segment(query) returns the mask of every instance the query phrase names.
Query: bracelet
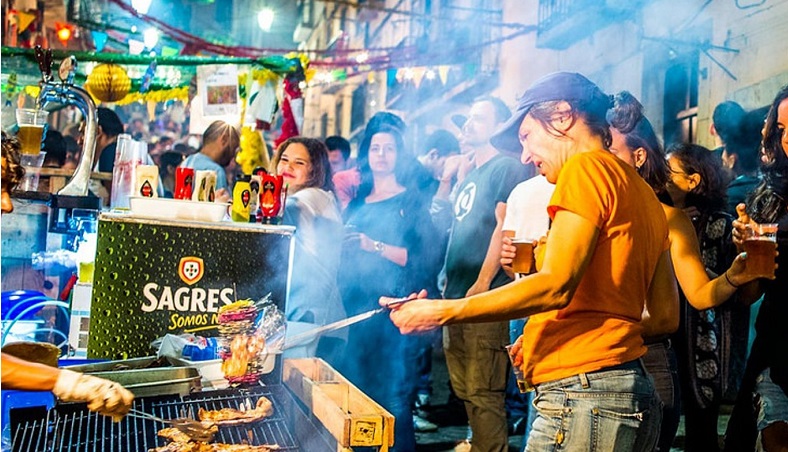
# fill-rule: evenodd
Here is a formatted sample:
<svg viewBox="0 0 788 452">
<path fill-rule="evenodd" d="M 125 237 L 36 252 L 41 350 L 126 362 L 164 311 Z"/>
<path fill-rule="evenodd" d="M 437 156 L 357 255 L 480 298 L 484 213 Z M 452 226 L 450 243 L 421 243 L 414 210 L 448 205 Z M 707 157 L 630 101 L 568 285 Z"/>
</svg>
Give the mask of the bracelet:
<svg viewBox="0 0 788 452">
<path fill-rule="evenodd" d="M 729 277 L 728 274 L 727 269 L 724 273 L 725 278 L 728 284 L 735 288 L 739 288 L 740 286 L 741 285 L 737 285 L 732 282 Z"/>
</svg>

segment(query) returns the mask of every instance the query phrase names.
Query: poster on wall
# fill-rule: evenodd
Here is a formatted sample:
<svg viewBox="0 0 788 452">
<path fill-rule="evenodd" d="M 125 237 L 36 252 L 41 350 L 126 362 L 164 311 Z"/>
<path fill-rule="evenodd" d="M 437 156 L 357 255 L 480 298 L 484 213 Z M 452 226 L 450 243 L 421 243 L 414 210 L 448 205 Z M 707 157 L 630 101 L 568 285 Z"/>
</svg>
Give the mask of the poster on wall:
<svg viewBox="0 0 788 452">
<path fill-rule="evenodd" d="M 88 358 L 123 359 L 152 355 L 151 342 L 167 334 L 191 334 L 207 337 L 218 335 L 218 309 L 237 300 L 270 298 L 280 311 L 285 312 L 292 252 L 293 227 L 230 223 L 202 223 L 135 219 L 119 215 L 103 214 L 100 218 L 87 354 Z"/>
<path fill-rule="evenodd" d="M 199 66 L 197 70 L 198 92 L 201 98 L 202 112 L 203 116 L 213 116 L 240 115 L 239 102 L 238 69 L 236 65 L 211 65 L 209 66 Z"/>
</svg>

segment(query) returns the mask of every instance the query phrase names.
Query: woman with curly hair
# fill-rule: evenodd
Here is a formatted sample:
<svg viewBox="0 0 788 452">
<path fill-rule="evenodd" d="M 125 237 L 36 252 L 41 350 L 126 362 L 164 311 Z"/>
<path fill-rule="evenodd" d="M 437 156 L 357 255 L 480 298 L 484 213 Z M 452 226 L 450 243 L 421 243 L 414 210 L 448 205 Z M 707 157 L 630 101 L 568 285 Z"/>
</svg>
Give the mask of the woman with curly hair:
<svg viewBox="0 0 788 452">
<path fill-rule="evenodd" d="M 718 451 L 717 421 L 721 402 L 730 380 L 738 380 L 730 377 L 731 365 L 729 361 L 736 344 L 746 343 L 748 307 L 742 304 L 699 309 L 682 300 L 679 332 L 674 336 L 687 430 L 685 447 L 687 451 Z M 703 264 L 708 272 L 714 275 L 725 275 L 737 253 L 732 241 L 732 217 L 727 213 L 726 194 L 726 182 L 721 164 L 707 148 L 691 144 L 678 144 L 668 150 L 670 176 L 666 189 L 674 206 L 690 214 L 698 241 Z"/>
<path fill-rule="evenodd" d="M 710 279 L 699 251 L 697 235 L 691 220 L 682 210 L 672 206 L 666 188 L 670 173 L 663 149 L 650 122 L 643 112 L 643 107 L 637 99 L 625 90 L 614 96 L 614 107 L 608 113 L 612 136 L 611 152 L 635 168 L 640 176 L 649 184 L 662 202 L 662 207 L 668 222 L 671 258 L 678 283 L 689 304 L 694 308 L 701 311 L 722 305 L 743 312 L 736 314 L 742 325 L 746 324 L 748 308 L 728 300 L 735 299 L 746 302 L 754 302 L 760 295 L 755 284 L 748 284 L 759 276 L 746 273 L 746 259 L 739 255 L 725 274 Z M 661 318 L 673 320 L 646 330 L 643 337 L 649 350 L 643 358 L 646 366 L 655 381 L 655 385 L 663 403 L 663 418 L 657 450 L 666 451 L 670 449 L 679 424 L 681 409 L 676 352 L 669 338 L 669 334 L 675 331 L 679 323 L 679 304 L 669 305 L 663 300 L 659 300 L 658 305 L 647 308 L 667 312 Z M 733 345 L 740 346 L 737 355 L 743 360 L 747 341 L 740 341 Z M 733 372 L 736 382 L 741 372 Z M 647 317 L 652 318 L 654 313 L 649 312 Z"/>
<path fill-rule="evenodd" d="M 763 147 L 765 164 L 762 169 L 763 181 L 749 199 L 746 207 L 741 203 L 737 208 L 740 217 L 734 223 L 735 228 L 734 235 L 737 245 L 741 245 L 742 232 L 751 220 L 758 223 L 778 223 L 777 244 L 783 250 L 777 257 L 776 279 L 762 282 L 764 297 L 755 325 L 756 335 L 748 361 L 738 398 L 726 432 L 725 451 L 748 451 L 755 450 L 776 451 L 783 450 L 788 441 L 788 352 L 785 346 L 788 342 L 788 252 L 784 251 L 788 246 L 788 84 L 780 90 L 771 105 L 763 132 Z"/>
</svg>

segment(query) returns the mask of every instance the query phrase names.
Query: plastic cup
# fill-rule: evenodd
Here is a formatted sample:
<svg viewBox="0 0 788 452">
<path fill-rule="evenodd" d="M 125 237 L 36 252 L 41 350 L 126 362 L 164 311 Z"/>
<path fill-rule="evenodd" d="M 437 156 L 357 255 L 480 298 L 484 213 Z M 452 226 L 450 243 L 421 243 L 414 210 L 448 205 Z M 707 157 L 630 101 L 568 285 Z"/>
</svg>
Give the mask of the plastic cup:
<svg viewBox="0 0 788 452">
<path fill-rule="evenodd" d="M 747 254 L 746 267 L 746 274 L 764 276 L 774 275 L 775 267 L 776 237 L 777 236 L 778 224 L 770 223 L 765 223 L 752 226 L 747 226 L 744 236 L 744 249 Z"/>
<path fill-rule="evenodd" d="M 17 135 L 18 140 L 20 141 L 22 154 L 35 155 L 39 154 L 41 150 L 44 132 L 44 128 L 47 123 L 48 112 L 44 110 L 30 109 L 17 109 L 16 112 L 17 123 L 19 128 Z"/>
<path fill-rule="evenodd" d="M 512 243 L 516 249 L 516 254 L 512 263 L 512 270 L 516 273 L 524 275 L 527 275 L 534 272 L 534 246 L 533 244 L 535 240 L 526 238 L 513 238 Z"/>
<path fill-rule="evenodd" d="M 38 191 L 38 187 L 41 167 L 44 161 L 47 152 L 41 152 L 35 155 L 25 154 L 20 154 L 20 163 L 25 169 L 25 174 L 19 186 L 19 190 L 24 191 Z"/>
<path fill-rule="evenodd" d="M 515 376 L 518 389 L 522 394 L 528 391 L 528 386 L 526 383 L 524 373 L 521 367 L 515 365 L 516 354 L 513 353 L 514 344 L 510 344 L 505 347 L 511 364 L 512 366 L 512 370 Z"/>
</svg>

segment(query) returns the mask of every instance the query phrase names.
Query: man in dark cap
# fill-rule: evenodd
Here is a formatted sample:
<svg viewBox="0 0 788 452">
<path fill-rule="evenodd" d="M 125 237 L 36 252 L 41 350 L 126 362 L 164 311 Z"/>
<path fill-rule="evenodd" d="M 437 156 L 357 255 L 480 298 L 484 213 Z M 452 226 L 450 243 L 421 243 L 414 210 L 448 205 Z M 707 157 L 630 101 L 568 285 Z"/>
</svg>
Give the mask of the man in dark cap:
<svg viewBox="0 0 788 452">
<path fill-rule="evenodd" d="M 501 223 L 509 194 L 516 185 L 527 178 L 526 168 L 509 155 L 500 152 L 490 144 L 490 138 L 498 127 L 512 115 L 500 98 L 485 97 L 474 101 L 464 126 L 462 139 L 472 150 L 472 168 L 459 184 L 453 210 L 454 215 L 445 260 L 446 284 L 442 291 L 445 298 L 458 298 L 478 294 L 501 286 L 510 281 L 501 268 L 499 260 L 500 254 Z M 508 451 L 507 424 L 504 403 L 508 364 L 504 348 L 509 342 L 508 322 L 491 322 L 468 325 L 451 325 L 444 329 L 444 349 L 452 386 L 459 399 L 464 401 L 470 424 L 473 449 L 489 451 Z"/>
<path fill-rule="evenodd" d="M 646 351 L 642 338 L 664 319 L 643 319 L 644 302 L 677 303 L 677 289 L 669 259 L 667 220 L 653 191 L 631 167 L 607 151 L 612 140 L 605 116 L 613 101 L 588 79 L 577 73 L 560 72 L 541 78 L 525 92 L 512 118 L 490 141 L 498 148 L 513 151 L 521 148 L 521 162 L 531 161 L 556 188 L 547 209 L 552 223 L 544 246 L 536 248 L 537 272 L 497 289 L 456 300 L 416 300 L 394 308 L 390 317 L 403 333 L 424 331 L 445 325 L 500 321 L 530 316 L 520 340 L 511 348 L 512 363 L 521 369 L 524 387 L 537 390 L 534 402 L 537 413 L 525 450 L 606 450 L 653 451 L 662 415 L 653 384 L 640 359 Z M 479 338 L 487 346 L 498 347 L 497 343 Z"/>
</svg>

